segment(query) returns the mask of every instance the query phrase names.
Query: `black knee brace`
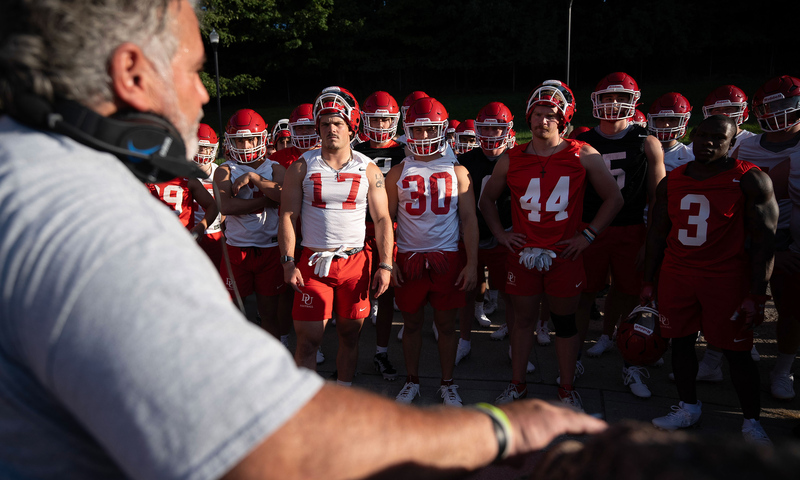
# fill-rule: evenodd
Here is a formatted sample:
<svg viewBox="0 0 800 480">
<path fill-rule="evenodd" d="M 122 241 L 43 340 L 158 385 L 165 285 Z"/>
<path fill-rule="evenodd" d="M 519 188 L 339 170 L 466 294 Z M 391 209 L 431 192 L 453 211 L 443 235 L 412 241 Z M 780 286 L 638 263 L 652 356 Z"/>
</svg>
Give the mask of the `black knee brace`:
<svg viewBox="0 0 800 480">
<path fill-rule="evenodd" d="M 556 336 L 560 338 L 568 338 L 577 334 L 578 332 L 576 324 L 576 317 L 575 313 L 566 315 L 558 315 L 551 312 L 550 317 L 555 328 Z"/>
</svg>

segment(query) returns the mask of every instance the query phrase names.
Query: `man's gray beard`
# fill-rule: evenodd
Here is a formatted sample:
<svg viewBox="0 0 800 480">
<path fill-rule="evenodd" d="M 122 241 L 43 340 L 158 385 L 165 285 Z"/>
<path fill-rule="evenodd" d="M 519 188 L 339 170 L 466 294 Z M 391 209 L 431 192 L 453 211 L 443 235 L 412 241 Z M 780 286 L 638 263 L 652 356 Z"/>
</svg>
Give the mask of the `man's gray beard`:
<svg viewBox="0 0 800 480">
<path fill-rule="evenodd" d="M 183 114 L 178 105 L 174 84 L 170 81 L 164 81 L 163 95 L 162 99 L 164 107 L 162 114 L 168 121 L 170 121 L 180 134 L 186 148 L 186 158 L 189 162 L 194 158 L 199 149 L 199 141 L 197 135 L 199 124 L 203 117 L 202 107 L 196 119 L 192 122 Z"/>
</svg>

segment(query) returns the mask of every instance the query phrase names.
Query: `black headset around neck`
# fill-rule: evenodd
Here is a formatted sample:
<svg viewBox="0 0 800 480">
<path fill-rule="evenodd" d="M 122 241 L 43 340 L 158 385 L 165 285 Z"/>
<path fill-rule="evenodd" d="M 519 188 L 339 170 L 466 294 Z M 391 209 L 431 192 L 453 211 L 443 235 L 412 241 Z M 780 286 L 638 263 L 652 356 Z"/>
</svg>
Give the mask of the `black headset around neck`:
<svg viewBox="0 0 800 480">
<path fill-rule="evenodd" d="M 105 117 L 76 102 L 68 100 L 58 100 L 52 104 L 35 95 L 21 95 L 14 98 L 15 109 L 10 115 L 20 122 L 34 128 L 64 135 L 92 149 L 113 154 L 128 167 L 137 178 L 146 183 L 161 183 L 178 177 L 203 178 L 208 177 L 195 163 L 186 159 L 186 147 L 179 132 L 168 120 L 156 114 L 130 111 L 120 112 L 110 117 Z"/>
</svg>

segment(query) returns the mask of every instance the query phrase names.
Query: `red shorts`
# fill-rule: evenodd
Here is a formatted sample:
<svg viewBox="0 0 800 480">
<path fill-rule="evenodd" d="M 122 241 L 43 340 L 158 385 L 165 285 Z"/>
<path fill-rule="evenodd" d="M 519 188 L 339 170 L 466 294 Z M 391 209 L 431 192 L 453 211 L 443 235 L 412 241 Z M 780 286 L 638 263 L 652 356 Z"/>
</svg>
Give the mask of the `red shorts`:
<svg viewBox="0 0 800 480">
<path fill-rule="evenodd" d="M 464 265 L 463 256 L 457 251 L 452 252 L 443 252 L 448 266 L 447 271 L 442 274 L 438 274 L 428 269 L 424 270 L 422 276 L 414 280 L 409 280 L 405 274 L 407 260 L 414 252 L 397 253 L 397 264 L 403 274 L 403 285 L 395 288 L 395 297 L 398 308 L 403 312 L 414 313 L 424 306 L 426 302 L 430 302 L 431 306 L 437 310 L 449 310 L 459 308 L 466 304 L 465 293 L 456 286 L 456 281 Z"/>
<path fill-rule="evenodd" d="M 532 296 L 544 293 L 553 297 L 562 298 L 570 298 L 579 295 L 584 289 L 586 279 L 583 267 L 582 256 L 573 261 L 558 257 L 554 259 L 549 271 L 539 271 L 535 268 L 530 270 L 519 262 L 519 254 L 508 254 L 506 268 L 508 273 L 505 288 L 505 292 L 511 295 L 524 296 Z"/>
<path fill-rule="evenodd" d="M 211 260 L 213 265 L 219 270 L 222 259 L 222 249 L 224 245 L 223 242 L 222 232 L 217 232 L 212 234 L 205 234 L 198 239 L 198 243 L 200 246 Z"/>
<path fill-rule="evenodd" d="M 749 281 L 745 273 L 719 277 L 709 277 L 681 275 L 661 270 L 658 287 L 658 302 L 662 335 L 666 338 L 681 338 L 701 331 L 710 344 L 725 349 L 735 351 L 748 351 L 753 347 L 753 330 L 744 329 L 744 316 L 732 322 L 731 318 L 741 304 L 749 289 Z"/>
<path fill-rule="evenodd" d="M 583 251 L 583 261 L 587 279 L 585 291 L 590 292 L 599 292 L 605 287 L 610 270 L 615 289 L 625 294 L 639 296 L 643 276 L 643 272 L 636 269 L 635 262 L 638 253 L 645 243 L 647 227 L 643 224 L 627 226 L 609 227 L 596 237 L 594 242 Z"/>
<path fill-rule="evenodd" d="M 370 301 L 369 296 L 370 270 L 369 255 L 363 250 L 346 258 L 336 258 L 332 261 L 328 276 L 321 278 L 314 273 L 314 266 L 309 266 L 309 258 L 314 252 L 305 247 L 296 264 L 302 275 L 304 286 L 299 294 L 295 292 L 292 314 L 294 321 L 320 321 L 332 318 L 334 310 L 341 318 L 358 319 L 365 318 L 369 315 Z"/>
<path fill-rule="evenodd" d="M 489 277 L 489 281 L 491 288 L 504 293 L 507 274 L 506 265 L 507 258 L 510 252 L 506 246 L 498 245 L 489 249 L 478 249 L 478 275 L 479 283 L 483 278 L 484 268 L 488 269 Z"/>
<path fill-rule="evenodd" d="M 283 280 L 283 269 L 279 261 L 280 256 L 278 247 L 261 248 L 257 247 L 237 247 L 226 244 L 233 274 L 240 295 L 243 299 L 254 292 L 259 295 L 268 296 L 273 296 L 281 294 L 286 286 Z M 233 295 L 233 285 L 224 262 L 220 262 L 220 273 L 229 291 Z"/>
</svg>

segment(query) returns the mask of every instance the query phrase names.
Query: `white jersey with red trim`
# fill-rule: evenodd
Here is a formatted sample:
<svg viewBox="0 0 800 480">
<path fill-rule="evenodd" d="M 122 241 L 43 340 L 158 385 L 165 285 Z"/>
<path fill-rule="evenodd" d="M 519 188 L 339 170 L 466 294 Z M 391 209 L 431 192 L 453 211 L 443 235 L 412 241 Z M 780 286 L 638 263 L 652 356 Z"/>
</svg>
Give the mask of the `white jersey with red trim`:
<svg viewBox="0 0 800 480">
<path fill-rule="evenodd" d="M 401 175 L 396 184 L 398 191 L 397 224 L 397 240 L 398 252 L 458 251 L 458 247 L 460 220 L 458 214 L 458 182 L 454 167 L 459 163 L 454 155 L 446 155 L 437 159 L 425 162 L 416 160 L 413 156 L 406 157 L 403 162 Z"/>
<path fill-rule="evenodd" d="M 363 247 L 365 238 L 365 223 L 369 182 L 366 172 L 368 164 L 372 162 L 367 156 L 351 149 L 352 159 L 339 170 L 335 170 L 324 161 L 321 149 L 308 151 L 301 157 L 306 163 L 307 169 L 303 184 L 303 205 L 300 217 L 303 237 L 302 245 L 309 248 L 326 249 L 343 247 L 350 248 Z"/>
<path fill-rule="evenodd" d="M 278 209 L 273 207 L 264 207 L 243 215 L 226 215 L 226 228 L 225 235 L 228 244 L 237 247 L 256 247 L 265 248 L 277 246 L 278 216 Z M 278 164 L 266 159 L 258 168 L 254 169 L 249 166 L 229 161 L 224 164 L 230 168 L 230 177 L 232 184 L 241 176 L 252 171 L 267 180 L 273 180 L 273 166 Z M 244 199 L 254 199 L 265 195 L 253 185 L 249 184 L 240 188 L 235 198 Z"/>
<path fill-rule="evenodd" d="M 214 197 L 213 180 L 214 174 L 219 165 L 210 162 L 211 171 L 206 179 L 198 179 L 206 189 L 212 197 Z M 205 231 L 205 234 L 213 234 L 221 231 L 221 215 L 218 215 Z M 194 207 L 195 211 L 195 224 L 201 222 L 205 214 L 204 209 L 195 201 Z"/>
<path fill-rule="evenodd" d="M 734 147 L 738 152 L 737 159 L 748 161 L 756 165 L 763 171 L 769 175 L 769 171 L 785 161 L 789 161 L 790 156 L 795 154 L 800 153 L 800 142 L 791 147 L 783 149 L 779 152 L 774 152 L 765 148 L 761 145 L 761 141 L 763 134 L 759 134 L 744 139 L 739 145 Z M 786 229 L 790 228 L 790 220 L 792 213 L 792 204 L 791 200 L 785 199 L 778 201 L 779 211 L 778 229 Z"/>
<path fill-rule="evenodd" d="M 676 142 L 676 144 L 664 150 L 664 162 L 667 173 L 680 166 L 694 160 L 693 152 L 691 146 L 687 146 L 680 142 Z"/>
</svg>

